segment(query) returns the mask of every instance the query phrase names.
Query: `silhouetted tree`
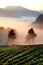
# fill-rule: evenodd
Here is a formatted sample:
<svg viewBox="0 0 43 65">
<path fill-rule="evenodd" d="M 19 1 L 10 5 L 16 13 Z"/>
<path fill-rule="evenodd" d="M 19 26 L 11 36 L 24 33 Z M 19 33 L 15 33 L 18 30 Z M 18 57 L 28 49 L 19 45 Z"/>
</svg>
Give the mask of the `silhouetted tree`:
<svg viewBox="0 0 43 65">
<path fill-rule="evenodd" d="M 9 38 L 16 38 L 16 34 L 12 28 L 9 32 L 8 37 Z"/>
<path fill-rule="evenodd" d="M 35 34 L 35 32 L 32 27 L 30 30 L 29 28 L 28 35 L 26 35 L 26 42 L 30 42 L 34 43 L 35 42 L 35 38 L 37 34 Z"/>
<path fill-rule="evenodd" d="M 33 29 L 32 27 L 28 32 L 28 34 L 35 34 L 34 30 Z"/>
</svg>

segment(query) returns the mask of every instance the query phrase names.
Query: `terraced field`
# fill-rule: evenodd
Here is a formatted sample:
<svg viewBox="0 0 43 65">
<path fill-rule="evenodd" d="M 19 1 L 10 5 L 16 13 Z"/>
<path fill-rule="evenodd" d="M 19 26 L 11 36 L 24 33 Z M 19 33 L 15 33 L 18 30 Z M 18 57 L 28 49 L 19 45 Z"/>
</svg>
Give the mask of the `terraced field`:
<svg viewBox="0 0 43 65">
<path fill-rule="evenodd" d="M 29 50 L 27 47 L 28 46 L 0 46 L 0 65 L 43 65 L 43 45 L 34 45 L 30 46 Z"/>
</svg>

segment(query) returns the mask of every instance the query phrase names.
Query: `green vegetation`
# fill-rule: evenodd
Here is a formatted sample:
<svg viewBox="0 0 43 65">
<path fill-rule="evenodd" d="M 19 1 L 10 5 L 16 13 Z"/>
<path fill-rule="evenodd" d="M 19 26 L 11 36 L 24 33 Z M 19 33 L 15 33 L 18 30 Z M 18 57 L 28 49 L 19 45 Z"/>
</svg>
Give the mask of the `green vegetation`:
<svg viewBox="0 0 43 65">
<path fill-rule="evenodd" d="M 43 45 L 34 45 L 30 46 L 29 50 L 27 47 L 28 46 L 0 46 L 0 65 L 43 65 Z"/>
</svg>

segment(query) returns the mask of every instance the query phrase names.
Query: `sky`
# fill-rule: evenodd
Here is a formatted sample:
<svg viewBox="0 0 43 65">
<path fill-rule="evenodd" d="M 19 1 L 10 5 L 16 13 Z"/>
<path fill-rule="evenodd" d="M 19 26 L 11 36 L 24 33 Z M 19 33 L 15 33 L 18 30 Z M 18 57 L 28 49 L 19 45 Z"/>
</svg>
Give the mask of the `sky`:
<svg viewBox="0 0 43 65">
<path fill-rule="evenodd" d="M 43 0 L 0 0 L 0 8 L 5 8 L 7 6 L 22 6 L 29 9 L 33 10 L 37 10 L 38 11 L 43 10 Z"/>
</svg>

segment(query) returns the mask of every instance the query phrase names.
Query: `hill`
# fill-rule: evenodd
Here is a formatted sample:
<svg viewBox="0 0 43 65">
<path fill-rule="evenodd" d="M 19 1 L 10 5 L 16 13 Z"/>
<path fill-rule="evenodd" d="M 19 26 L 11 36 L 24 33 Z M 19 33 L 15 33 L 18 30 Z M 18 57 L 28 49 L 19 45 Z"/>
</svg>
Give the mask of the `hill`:
<svg viewBox="0 0 43 65">
<path fill-rule="evenodd" d="M 41 28 L 42 30 L 43 26 L 43 14 L 41 14 L 37 17 L 36 21 L 33 22 L 32 25 L 38 28 Z"/>
<path fill-rule="evenodd" d="M 39 15 L 40 13 L 37 11 L 30 10 L 20 6 L 9 6 L 3 9 L 0 8 L 1 12 L 0 10 L 0 16 L 4 16 L 7 17 L 5 16 L 12 17 L 22 17 L 23 16 L 28 17 L 32 16 L 30 17 L 35 17 Z"/>
</svg>

